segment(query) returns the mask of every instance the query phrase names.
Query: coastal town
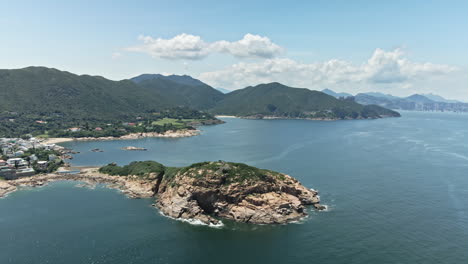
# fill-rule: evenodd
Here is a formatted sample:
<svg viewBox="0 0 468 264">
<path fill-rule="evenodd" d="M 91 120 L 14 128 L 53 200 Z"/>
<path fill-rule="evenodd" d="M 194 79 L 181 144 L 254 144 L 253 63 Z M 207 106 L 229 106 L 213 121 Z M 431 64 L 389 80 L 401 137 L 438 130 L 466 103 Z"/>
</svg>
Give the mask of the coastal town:
<svg viewBox="0 0 468 264">
<path fill-rule="evenodd" d="M 66 155 L 66 150 L 61 146 L 54 144 L 50 144 L 34 137 L 30 137 L 26 139 L 20 138 L 0 138 L 0 179 L 9 180 L 30 176 L 40 173 L 45 173 L 54 171 L 64 164 L 63 160 L 70 157 Z"/>
</svg>

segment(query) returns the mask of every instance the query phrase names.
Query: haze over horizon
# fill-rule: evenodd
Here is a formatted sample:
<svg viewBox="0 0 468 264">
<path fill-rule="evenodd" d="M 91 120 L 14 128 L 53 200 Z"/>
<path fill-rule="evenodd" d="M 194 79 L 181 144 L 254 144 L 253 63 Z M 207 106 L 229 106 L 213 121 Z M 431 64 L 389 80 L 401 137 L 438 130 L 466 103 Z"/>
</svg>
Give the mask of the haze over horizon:
<svg viewBox="0 0 468 264">
<path fill-rule="evenodd" d="M 97 3 L 89 1 L 68 2 L 52 1 L 37 2 L 31 1 L 1 2 L 0 21 L 5 38 L 0 44 L 0 68 L 5 69 L 39 66 L 51 67 L 79 74 L 99 75 L 114 80 L 126 79 L 145 73 L 189 75 L 217 88 L 236 89 L 261 83 L 278 82 L 291 86 L 319 90 L 328 88 L 338 92 L 356 93 L 373 91 L 403 96 L 432 93 L 451 99 L 468 100 L 468 67 L 465 49 L 468 44 L 466 12 L 468 5 L 465 1 L 429 2 L 422 1 L 377 3 L 369 1 L 348 2 L 342 1 L 322 1 L 306 2 L 299 5 L 266 1 L 223 3 L 208 1 L 189 3 L 174 1 L 140 1 L 138 5 L 128 2 L 101 1 Z"/>
</svg>

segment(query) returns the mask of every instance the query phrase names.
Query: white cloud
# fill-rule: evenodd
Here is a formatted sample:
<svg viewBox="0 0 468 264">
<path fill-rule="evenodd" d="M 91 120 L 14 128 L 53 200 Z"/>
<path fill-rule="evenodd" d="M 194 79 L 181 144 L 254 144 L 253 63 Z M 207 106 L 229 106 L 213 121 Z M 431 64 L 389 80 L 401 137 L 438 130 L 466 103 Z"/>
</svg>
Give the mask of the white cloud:
<svg viewBox="0 0 468 264">
<path fill-rule="evenodd" d="M 201 37 L 183 33 L 170 39 L 165 39 L 159 38 L 155 39 L 149 36 L 140 36 L 139 39 L 143 44 L 124 49 L 128 51 L 147 53 L 155 58 L 159 58 L 173 60 L 179 59 L 196 60 L 202 59 L 213 53 L 226 53 L 236 57 L 249 58 L 272 58 L 281 53 L 284 49 L 272 42 L 269 38 L 251 34 L 246 34 L 240 41 L 231 42 L 223 40 L 210 43 L 202 40 Z"/>
<path fill-rule="evenodd" d="M 236 57 L 241 57 L 268 58 L 272 58 L 279 54 L 283 52 L 283 48 L 272 42 L 269 38 L 251 34 L 246 34 L 241 40 L 233 42 L 223 41 L 214 42 L 212 45 L 214 51 L 223 52 L 228 53 Z"/>
<path fill-rule="evenodd" d="M 301 63 L 291 59 L 283 58 L 279 58 L 267 59 L 258 63 L 248 63 L 240 62 L 222 70 L 203 73 L 198 77 L 202 80 L 215 87 L 236 88 L 241 88 L 249 85 L 253 85 L 275 81 L 298 87 L 303 87 L 320 89 L 324 86 L 342 84 L 350 85 L 355 84 L 393 84 L 398 83 L 401 87 L 413 81 L 418 81 L 428 79 L 436 75 L 443 75 L 455 71 L 456 67 L 427 63 L 418 63 L 410 61 L 404 57 L 403 51 L 399 49 L 387 52 L 381 49 L 376 49 L 370 59 L 360 65 L 358 65 L 342 60 L 334 59 L 327 61 L 308 64 Z"/>
</svg>

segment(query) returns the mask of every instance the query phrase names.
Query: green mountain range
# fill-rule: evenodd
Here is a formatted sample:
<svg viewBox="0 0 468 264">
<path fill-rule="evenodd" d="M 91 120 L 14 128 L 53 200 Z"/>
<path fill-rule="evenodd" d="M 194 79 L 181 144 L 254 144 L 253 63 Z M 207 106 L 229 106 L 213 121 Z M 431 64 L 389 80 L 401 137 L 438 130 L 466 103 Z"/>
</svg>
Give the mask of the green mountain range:
<svg viewBox="0 0 468 264">
<path fill-rule="evenodd" d="M 213 108 L 217 103 L 223 99 L 224 95 L 223 93 L 200 81 L 192 78 L 189 76 L 177 76 L 173 75 L 169 76 L 155 75 L 151 79 L 151 75 L 145 74 L 130 79 L 150 94 L 154 93 L 159 95 L 158 98 L 164 98 L 164 102 L 176 106 L 184 106 L 200 110 L 207 110 Z"/>
<path fill-rule="evenodd" d="M 144 90 L 130 80 L 112 81 L 99 76 L 79 75 L 44 67 L 29 67 L 24 69 L 12 70 L 0 70 L 0 112 L 7 111 L 11 112 L 30 113 L 47 116 L 57 114 L 75 118 L 92 117 L 115 118 L 141 112 L 161 110 L 173 106 L 155 92 Z"/>
<path fill-rule="evenodd" d="M 376 118 L 387 116 L 399 116 L 398 113 L 379 106 L 357 104 L 352 98 L 338 99 L 324 93 L 307 89 L 292 88 L 278 83 L 263 84 L 238 90 L 225 94 L 200 81 L 188 76 L 169 76 L 146 74 L 138 76 L 129 80 L 113 81 L 99 76 L 81 75 L 44 67 L 28 67 L 23 69 L 7 70 L 0 70 L 0 120 L 12 119 L 11 114 L 33 116 L 29 119 L 45 117 L 59 116 L 64 123 L 73 120 L 127 120 L 138 115 L 151 115 L 155 113 L 168 113 L 164 117 L 190 119 L 195 117 L 208 118 L 213 114 L 235 115 L 245 117 L 259 117 L 268 116 L 294 118 L 343 119 Z M 181 108 L 194 109 L 191 111 L 169 110 L 167 109 Z"/>
<path fill-rule="evenodd" d="M 338 99 L 322 92 L 301 88 L 293 88 L 277 83 L 268 83 L 233 91 L 225 95 L 224 99 L 219 102 L 211 111 L 218 114 L 245 116 L 268 116 L 294 118 L 342 119 L 373 118 L 379 118 L 385 116 L 400 116 L 397 112 L 377 106 L 364 106 L 355 102 L 352 98 L 346 99 Z"/>
</svg>

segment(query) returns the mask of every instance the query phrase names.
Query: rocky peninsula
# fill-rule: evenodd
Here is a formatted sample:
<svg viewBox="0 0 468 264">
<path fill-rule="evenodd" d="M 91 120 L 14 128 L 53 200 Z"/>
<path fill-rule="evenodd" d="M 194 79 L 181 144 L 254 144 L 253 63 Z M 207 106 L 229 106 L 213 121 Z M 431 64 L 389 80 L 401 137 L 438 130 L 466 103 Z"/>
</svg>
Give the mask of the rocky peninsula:
<svg viewBox="0 0 468 264">
<path fill-rule="evenodd" d="M 99 168 L 82 168 L 79 173 L 70 174 L 62 173 L 44 174 L 7 181 L 0 181 L 0 198 L 22 186 L 38 187 L 53 181 L 64 180 L 70 180 L 84 182 L 83 186 L 93 187 L 97 184 L 106 184 L 108 187 L 118 189 L 131 198 L 155 198 L 154 206 L 158 208 L 164 215 L 177 219 L 197 220 L 210 225 L 220 224 L 222 219 L 227 219 L 239 222 L 257 224 L 284 224 L 299 220 L 307 215 L 306 206 L 311 205 L 318 210 L 326 209 L 321 203 L 317 191 L 304 187 L 299 181 L 288 175 L 277 172 L 257 168 L 243 164 L 222 161 L 197 163 L 183 168 L 167 167 L 152 160 L 142 162 L 133 162 L 123 167 L 112 164 Z"/>
<path fill-rule="evenodd" d="M 97 184 L 106 184 L 107 187 L 121 190 L 126 195 L 131 198 L 149 198 L 154 196 L 154 192 L 153 190 L 155 177 L 152 181 L 151 176 L 144 179 L 136 176 L 114 176 L 100 173 L 97 168 L 82 168 L 79 173 L 75 173 L 71 174 L 67 173 L 59 173 L 39 174 L 34 176 L 21 178 L 14 180 L 0 181 L 0 198 L 5 196 L 12 192 L 16 191 L 21 187 L 38 187 L 46 185 L 51 182 L 65 180 L 77 181 L 85 183 L 79 186 L 88 187 L 93 187 Z"/>
<path fill-rule="evenodd" d="M 179 168 L 166 167 L 158 163 L 149 161 L 147 162 L 135 162 L 123 167 L 111 164 L 100 169 L 100 172 L 121 175 L 140 173 L 140 177 L 145 177 L 144 171 L 156 181 L 153 189 L 156 200 L 155 206 L 159 208 L 163 214 L 176 219 L 195 219 L 207 224 L 219 224 L 221 219 L 228 219 L 239 222 L 258 224 L 283 224 L 299 220 L 307 215 L 305 205 L 311 205 L 318 210 L 326 209 L 320 203 L 318 192 L 307 188 L 291 176 L 272 171 L 260 169 L 243 164 L 220 161 L 216 162 L 206 162 L 193 164 L 187 167 Z"/>
</svg>

